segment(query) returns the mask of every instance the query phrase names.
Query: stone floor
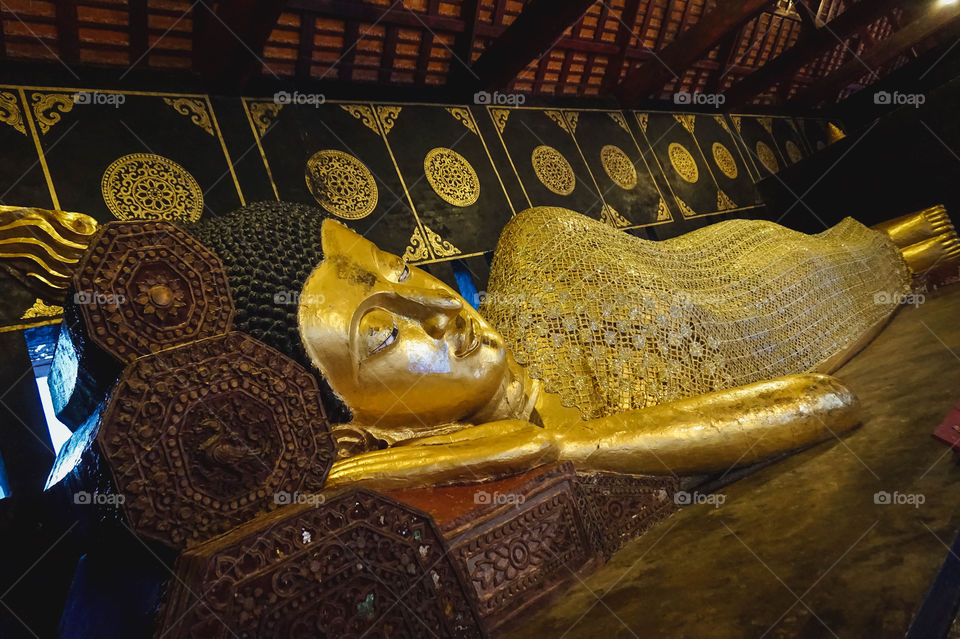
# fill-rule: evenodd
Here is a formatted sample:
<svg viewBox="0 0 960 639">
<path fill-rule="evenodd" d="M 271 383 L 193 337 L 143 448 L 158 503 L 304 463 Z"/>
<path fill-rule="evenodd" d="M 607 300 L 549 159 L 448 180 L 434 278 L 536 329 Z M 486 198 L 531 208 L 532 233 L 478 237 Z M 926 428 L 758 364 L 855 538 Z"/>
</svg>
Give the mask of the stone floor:
<svg viewBox="0 0 960 639">
<path fill-rule="evenodd" d="M 846 437 L 809 449 L 720 490 L 727 501 L 717 509 L 707 504 L 687 507 L 624 548 L 609 563 L 542 608 L 527 615 L 501 636 L 510 638 L 657 638 L 840 637 L 871 638 L 902 637 L 944 558 L 960 523 L 960 470 L 947 448 L 929 435 L 960 398 L 960 285 L 928 296 L 922 306 L 903 308 L 874 342 L 835 374 L 855 390 L 864 405 L 864 425 Z M 874 503 L 877 491 L 924 497 L 923 505 Z"/>
</svg>

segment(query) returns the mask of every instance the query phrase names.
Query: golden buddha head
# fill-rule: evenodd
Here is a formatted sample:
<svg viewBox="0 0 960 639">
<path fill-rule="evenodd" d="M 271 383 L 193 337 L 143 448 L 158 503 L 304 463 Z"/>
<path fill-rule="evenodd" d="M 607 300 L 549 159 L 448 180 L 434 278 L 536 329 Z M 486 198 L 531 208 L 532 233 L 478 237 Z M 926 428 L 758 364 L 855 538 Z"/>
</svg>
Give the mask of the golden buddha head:
<svg viewBox="0 0 960 639">
<path fill-rule="evenodd" d="M 503 339 L 466 301 L 440 280 L 385 251 L 340 223 L 327 218 L 321 228 L 323 259 L 308 277 L 300 295 L 298 314 L 299 333 L 306 352 L 332 389 L 353 413 L 353 425 L 389 443 L 432 432 L 440 425 L 469 420 L 494 401 L 507 376 L 508 360 Z"/>
</svg>

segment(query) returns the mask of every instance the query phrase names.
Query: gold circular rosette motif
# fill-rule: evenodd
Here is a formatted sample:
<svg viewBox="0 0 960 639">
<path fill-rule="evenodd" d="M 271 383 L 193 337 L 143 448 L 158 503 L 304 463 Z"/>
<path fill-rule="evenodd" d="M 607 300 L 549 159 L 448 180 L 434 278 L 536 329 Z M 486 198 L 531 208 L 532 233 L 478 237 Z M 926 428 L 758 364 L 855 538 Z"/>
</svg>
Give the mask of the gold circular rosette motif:
<svg viewBox="0 0 960 639">
<path fill-rule="evenodd" d="M 623 150 L 614 145 L 605 145 L 601 150 L 601 162 L 605 171 L 610 178 L 616 185 L 625 190 L 631 190 L 637 186 L 638 178 L 636 169 L 629 157 Z"/>
<path fill-rule="evenodd" d="M 762 141 L 758 141 L 756 145 L 756 153 L 758 158 L 764 167 L 771 173 L 777 173 L 779 170 L 779 164 L 773 151 L 767 144 Z"/>
<path fill-rule="evenodd" d="M 105 204 L 118 220 L 134 220 L 138 219 L 180 221 L 197 221 L 205 208 L 202 189 L 192 175 L 178 163 L 159 155 L 143 153 L 121 156 L 107 167 L 101 179 L 101 191 Z"/>
<path fill-rule="evenodd" d="M 480 194 L 480 183 L 476 172 L 467 160 L 463 156 L 448 148 L 438 147 L 429 151 L 424 160 L 424 170 L 427 181 L 438 196 L 449 204 L 460 207 L 467 207 L 477 202 Z"/>
<path fill-rule="evenodd" d="M 669 145 L 668 150 L 668 155 L 672 166 L 681 178 L 690 183 L 694 183 L 698 181 L 699 177 L 699 171 L 695 160 L 688 150 L 681 144 L 674 142 Z"/>
<path fill-rule="evenodd" d="M 532 153 L 531 160 L 536 175 L 543 185 L 551 191 L 559 195 L 569 195 L 574 191 L 576 183 L 575 175 L 570 164 L 558 150 L 550 146 L 542 145 L 535 148 Z"/>
<path fill-rule="evenodd" d="M 796 163 L 803 159 L 803 154 L 799 147 L 791 140 L 787 140 L 785 144 L 786 151 L 791 163 Z"/>
<path fill-rule="evenodd" d="M 725 176 L 732 180 L 737 178 L 738 174 L 737 166 L 733 156 L 729 150 L 722 143 L 716 142 L 712 145 L 712 154 L 715 162 L 718 167 Z"/>
<path fill-rule="evenodd" d="M 319 151 L 310 157 L 306 164 L 305 177 L 307 186 L 316 201 L 328 212 L 342 219 L 355 220 L 364 218 L 375 210 L 378 200 L 378 191 L 375 179 L 367 167 L 357 158 L 340 150 L 327 149 Z"/>
</svg>

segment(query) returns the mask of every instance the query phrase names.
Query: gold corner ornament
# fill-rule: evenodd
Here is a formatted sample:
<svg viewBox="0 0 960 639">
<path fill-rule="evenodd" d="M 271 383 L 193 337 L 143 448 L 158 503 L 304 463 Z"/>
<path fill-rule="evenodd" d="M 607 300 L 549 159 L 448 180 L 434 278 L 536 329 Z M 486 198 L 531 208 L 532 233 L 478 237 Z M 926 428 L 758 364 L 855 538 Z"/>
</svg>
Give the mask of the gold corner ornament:
<svg viewBox="0 0 960 639">
<path fill-rule="evenodd" d="M 671 142 L 668 147 L 668 156 L 674 169 L 681 178 L 690 183 L 696 183 L 699 178 L 699 172 L 696 162 L 690 152 L 681 143 Z"/>
<path fill-rule="evenodd" d="M 448 203 L 458 207 L 467 207 L 477 202 L 480 194 L 480 182 L 475 171 L 467 159 L 458 153 L 448 148 L 438 147 L 429 151 L 424 160 L 424 173 L 428 182 L 436 194 L 442 199 Z"/>
<path fill-rule="evenodd" d="M 506 126 L 510 113 L 509 109 L 495 109 L 491 108 L 489 111 L 499 134 L 502 134 Z"/>
<path fill-rule="evenodd" d="M 727 133 L 731 133 L 730 129 L 725 119 L 722 115 L 714 115 L 713 118 Z"/>
<path fill-rule="evenodd" d="M 259 136 L 261 138 L 272 125 L 276 119 L 283 106 L 282 104 L 267 102 L 250 102 L 248 106 L 252 120 Z"/>
<path fill-rule="evenodd" d="M 212 136 L 215 135 L 209 112 L 204 100 L 192 98 L 175 98 L 163 97 L 164 103 L 171 107 L 180 114 L 186 116 L 195 124 Z"/>
<path fill-rule="evenodd" d="M 729 210 L 739 208 L 726 194 L 723 190 L 718 190 L 717 203 L 717 207 L 719 211 Z"/>
<path fill-rule="evenodd" d="M 643 133 L 646 134 L 648 126 L 649 120 L 649 114 L 645 113 L 636 113 L 636 118 L 639 125 Z"/>
<path fill-rule="evenodd" d="M 791 140 L 787 140 L 785 143 L 786 152 L 791 162 L 795 164 L 803 159 L 803 154 L 797 145 Z"/>
<path fill-rule="evenodd" d="M 46 134 L 53 126 L 61 121 L 63 113 L 71 111 L 74 105 L 73 97 L 68 94 L 53 93 L 49 94 L 35 93 L 32 96 L 32 110 L 39 127 L 41 134 Z"/>
<path fill-rule="evenodd" d="M 381 134 L 373 108 L 371 106 L 358 104 L 341 104 L 341 108 L 358 120 L 377 135 L 380 136 Z"/>
<path fill-rule="evenodd" d="M 675 120 L 685 129 L 692 134 L 694 133 L 695 121 L 695 116 L 688 114 L 674 114 Z"/>
<path fill-rule="evenodd" d="M 101 192 L 105 203 L 113 215 L 120 220 L 145 219 L 149 220 L 194 221 L 199 219 L 204 209 L 204 199 L 202 190 L 193 176 L 182 165 L 162 156 L 145 153 L 137 153 L 120 157 L 107 167 L 101 181 Z"/>
<path fill-rule="evenodd" d="M 547 145 L 540 145 L 533 150 L 531 160 L 535 173 L 542 184 L 555 194 L 567 196 L 574 191 L 576 184 L 575 174 L 570 164 L 560 151 Z"/>
<path fill-rule="evenodd" d="M 384 135 L 388 135 L 392 129 L 402 109 L 400 106 L 377 106 L 377 113 L 383 127 Z"/>
<path fill-rule="evenodd" d="M 638 180 L 638 175 L 635 166 L 626 153 L 621 149 L 614 145 L 605 145 L 601 150 L 601 162 L 604 170 L 613 182 L 619 187 L 624 190 L 632 190 L 637 186 Z"/>
<path fill-rule="evenodd" d="M 757 120 L 760 125 L 773 137 L 773 122 L 772 117 L 766 116 L 764 117 L 758 117 Z"/>
<path fill-rule="evenodd" d="M 561 128 L 568 133 L 572 135 L 573 131 L 570 126 L 562 111 L 552 110 L 545 110 L 544 113 L 546 115 L 552 120 Z"/>
<path fill-rule="evenodd" d="M 308 159 L 305 169 L 305 178 L 308 189 L 319 204 L 328 212 L 343 219 L 354 220 L 362 219 L 374 211 L 378 202 L 378 190 L 376 182 L 371 172 L 357 157 L 341 151 L 332 149 L 317 151 Z"/>
<path fill-rule="evenodd" d="M 571 135 L 575 133 L 578 122 L 579 116 L 579 112 L 572 111 L 564 112 L 566 119 Z"/>
<path fill-rule="evenodd" d="M 603 204 L 601 211 L 601 221 L 615 228 L 621 228 L 630 226 L 630 222 L 616 211 L 613 207 L 608 204 Z"/>
<path fill-rule="evenodd" d="M 440 235 L 433 231 L 428 227 L 424 226 L 421 228 L 417 228 L 412 235 L 402 258 L 404 262 L 411 263 L 421 262 L 430 259 L 431 254 L 437 258 L 450 257 L 461 254 L 460 250 L 451 243 L 442 239 Z"/>
<path fill-rule="evenodd" d="M 10 92 L 0 91 L 0 122 L 9 125 L 21 134 L 26 135 L 26 128 L 21 110 L 16 95 Z"/>
<path fill-rule="evenodd" d="M 698 214 L 685 202 L 678 196 L 674 195 L 674 198 L 680 210 L 682 215 L 686 218 L 694 217 Z"/>
<path fill-rule="evenodd" d="M 717 166 L 726 177 L 734 181 L 738 176 L 738 169 L 733 156 L 729 150 L 721 143 L 715 142 L 712 146 L 712 156 Z"/>
<path fill-rule="evenodd" d="M 626 132 L 629 134 L 630 130 L 626 119 L 622 113 L 618 112 L 608 112 L 608 116 L 618 125 Z"/>
<path fill-rule="evenodd" d="M 767 144 L 762 141 L 758 141 L 756 144 L 756 154 L 762 165 L 772 174 L 777 174 L 780 168 L 774 152 Z"/>
<path fill-rule="evenodd" d="M 37 298 L 32 306 L 21 315 L 19 319 L 25 319 L 48 318 L 57 317 L 62 315 L 64 310 L 61 306 L 55 305 L 48 305 L 39 298 Z"/>
<path fill-rule="evenodd" d="M 659 203 L 656 217 L 656 221 L 667 221 L 672 219 L 666 200 L 661 197 Z"/>
<path fill-rule="evenodd" d="M 742 134 L 742 116 L 732 115 L 730 117 L 738 134 Z"/>
<path fill-rule="evenodd" d="M 445 110 L 451 114 L 455 118 L 469 130 L 476 135 L 480 135 L 467 108 L 455 107 L 445 107 Z"/>
</svg>

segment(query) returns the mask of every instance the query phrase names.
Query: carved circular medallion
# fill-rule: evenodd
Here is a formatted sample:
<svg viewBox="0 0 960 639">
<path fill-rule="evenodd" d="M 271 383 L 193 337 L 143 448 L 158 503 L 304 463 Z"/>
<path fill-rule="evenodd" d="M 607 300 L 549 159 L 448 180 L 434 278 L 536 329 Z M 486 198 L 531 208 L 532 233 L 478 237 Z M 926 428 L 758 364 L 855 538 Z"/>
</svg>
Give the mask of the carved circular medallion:
<svg viewBox="0 0 960 639">
<path fill-rule="evenodd" d="M 73 278 L 74 294 L 73 303 L 79 308 L 91 339 L 99 346 L 122 362 L 129 362 L 143 355 L 229 331 L 234 310 L 227 278 L 220 259 L 188 234 L 170 222 L 107 222 L 98 232 L 80 262 Z"/>
<path fill-rule="evenodd" d="M 553 192 L 560 195 L 569 195 L 575 190 L 576 180 L 572 167 L 566 159 L 557 149 L 542 144 L 534 149 L 531 159 L 535 173 L 543 185 Z"/>
<path fill-rule="evenodd" d="M 712 144 L 712 154 L 716 164 L 723 173 L 730 179 L 736 179 L 738 175 L 738 171 L 736 163 L 733 156 L 725 146 L 718 142 Z"/>
<path fill-rule="evenodd" d="M 606 173 L 615 184 L 625 190 L 630 190 L 636 187 L 638 178 L 636 169 L 629 157 L 623 150 L 614 145 L 605 145 L 601 150 L 601 162 Z"/>
<path fill-rule="evenodd" d="M 291 359 L 244 333 L 232 332 L 139 358 L 124 370 L 102 419 L 97 437 L 120 493 L 124 495 L 123 512 L 132 530 L 176 548 L 194 545 L 293 500 L 283 495 L 314 494 L 322 487 L 335 455 L 315 378 Z"/>
<path fill-rule="evenodd" d="M 756 145 L 756 154 L 761 163 L 770 173 L 774 174 L 779 171 L 779 164 L 773 151 L 767 144 L 762 141 L 758 141 Z"/>
<path fill-rule="evenodd" d="M 429 150 L 424 161 L 424 169 L 426 178 L 436 194 L 445 201 L 455 206 L 462 207 L 470 206 L 478 200 L 480 193 L 480 183 L 476 173 L 468 161 L 461 155 L 450 149 L 440 147 Z"/>
<path fill-rule="evenodd" d="M 367 168 L 358 158 L 338 150 L 327 149 L 319 151 L 309 158 L 306 164 L 305 177 L 308 188 L 316 200 L 325 210 L 338 217 L 351 220 L 362 219 L 374 211 L 378 201 L 378 191 L 375 179 Z"/>
<path fill-rule="evenodd" d="M 171 220 L 194 221 L 200 218 L 204 208 L 203 192 L 192 175 L 178 163 L 158 155 L 139 153 L 120 157 L 107 167 L 101 181 L 101 190 L 104 201 L 115 217 L 121 220 L 143 219 L 152 220 Z"/>
<path fill-rule="evenodd" d="M 668 151 L 668 155 L 671 163 L 675 171 L 679 174 L 681 178 L 690 183 L 696 183 L 699 177 L 699 173 L 697 165 L 693 157 L 690 153 L 683 145 L 674 142 L 669 144 Z"/>
<path fill-rule="evenodd" d="M 791 163 L 796 163 L 803 159 L 803 154 L 799 148 L 792 140 L 788 140 L 785 144 L 786 151 Z"/>
</svg>

